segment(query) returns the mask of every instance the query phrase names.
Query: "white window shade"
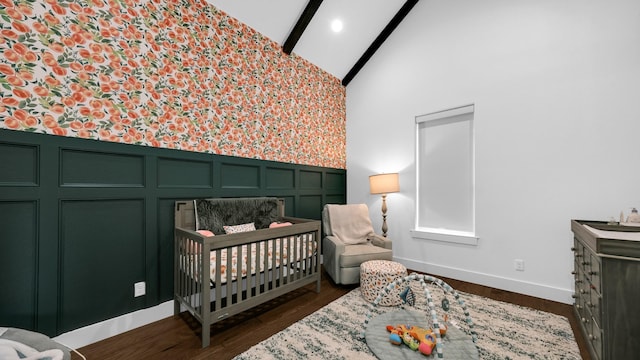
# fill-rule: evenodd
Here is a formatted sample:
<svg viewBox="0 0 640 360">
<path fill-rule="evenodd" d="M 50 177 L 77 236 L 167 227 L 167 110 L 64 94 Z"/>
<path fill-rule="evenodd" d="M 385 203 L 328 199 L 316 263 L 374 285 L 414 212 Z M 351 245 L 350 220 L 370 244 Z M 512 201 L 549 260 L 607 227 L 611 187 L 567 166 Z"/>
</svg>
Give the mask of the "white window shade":
<svg viewBox="0 0 640 360">
<path fill-rule="evenodd" d="M 416 230 L 446 234 L 450 236 L 474 236 L 475 228 L 474 160 L 474 131 L 473 127 L 474 105 L 461 107 L 416 117 L 417 146 L 416 153 L 417 175 Z"/>
</svg>

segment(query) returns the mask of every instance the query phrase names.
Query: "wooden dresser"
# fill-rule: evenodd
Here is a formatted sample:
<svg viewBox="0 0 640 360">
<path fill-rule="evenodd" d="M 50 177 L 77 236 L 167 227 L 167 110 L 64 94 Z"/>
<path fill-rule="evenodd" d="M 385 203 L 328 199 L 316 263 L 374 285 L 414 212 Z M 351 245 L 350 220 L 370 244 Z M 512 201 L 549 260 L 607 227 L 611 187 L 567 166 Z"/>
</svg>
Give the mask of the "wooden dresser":
<svg viewBox="0 0 640 360">
<path fill-rule="evenodd" d="M 581 330 L 589 345 L 589 350 L 593 359 L 619 360 L 640 358 L 640 228 L 627 226 L 609 225 L 605 222 L 572 220 L 571 227 L 574 237 L 574 245 L 572 249 L 574 253 L 575 298 L 574 309 L 581 326 Z"/>
</svg>

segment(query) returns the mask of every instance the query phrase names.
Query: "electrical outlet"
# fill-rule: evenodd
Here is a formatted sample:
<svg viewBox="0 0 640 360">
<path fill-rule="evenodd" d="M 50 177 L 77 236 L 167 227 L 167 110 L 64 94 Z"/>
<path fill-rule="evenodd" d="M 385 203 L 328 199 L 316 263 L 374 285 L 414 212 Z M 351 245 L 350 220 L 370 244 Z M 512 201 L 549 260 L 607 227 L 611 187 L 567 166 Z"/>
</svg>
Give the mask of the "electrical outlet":
<svg viewBox="0 0 640 360">
<path fill-rule="evenodd" d="M 138 282 L 134 284 L 134 297 L 137 297 L 145 295 L 146 291 L 146 283 L 144 282 Z"/>
<path fill-rule="evenodd" d="M 518 271 L 524 271 L 524 260 L 520 259 L 515 259 L 514 262 L 515 270 Z"/>
</svg>

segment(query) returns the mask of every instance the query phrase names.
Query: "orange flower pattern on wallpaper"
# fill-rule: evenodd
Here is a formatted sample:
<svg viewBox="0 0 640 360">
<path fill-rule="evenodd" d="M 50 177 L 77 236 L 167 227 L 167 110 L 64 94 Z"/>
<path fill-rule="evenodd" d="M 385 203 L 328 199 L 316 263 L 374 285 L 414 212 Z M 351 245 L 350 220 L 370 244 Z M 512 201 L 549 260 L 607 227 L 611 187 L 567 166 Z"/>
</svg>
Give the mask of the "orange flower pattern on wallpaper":
<svg viewBox="0 0 640 360">
<path fill-rule="evenodd" d="M 338 79 L 298 56 L 284 54 L 278 44 L 201 0 L 85 0 L 23 0 L 0 0 L 0 94 L 0 128 L 218 154 L 345 169 L 346 159 L 345 90 Z"/>
</svg>

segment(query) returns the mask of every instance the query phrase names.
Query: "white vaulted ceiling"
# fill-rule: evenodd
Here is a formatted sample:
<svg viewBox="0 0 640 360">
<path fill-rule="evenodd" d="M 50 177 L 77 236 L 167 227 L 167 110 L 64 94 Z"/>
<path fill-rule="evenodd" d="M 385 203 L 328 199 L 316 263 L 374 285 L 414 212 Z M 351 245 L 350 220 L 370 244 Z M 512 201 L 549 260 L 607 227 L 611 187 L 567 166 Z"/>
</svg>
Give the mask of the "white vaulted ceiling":
<svg viewBox="0 0 640 360">
<path fill-rule="evenodd" d="M 323 0 L 295 45 L 292 52 L 314 64 L 342 80 L 349 72 L 407 1 L 403 0 Z M 309 2 L 305 0 L 207 0 L 212 5 L 256 30 L 282 46 L 288 38 Z M 331 31 L 331 22 L 335 19 L 340 19 L 345 26 L 339 34 Z"/>
</svg>

